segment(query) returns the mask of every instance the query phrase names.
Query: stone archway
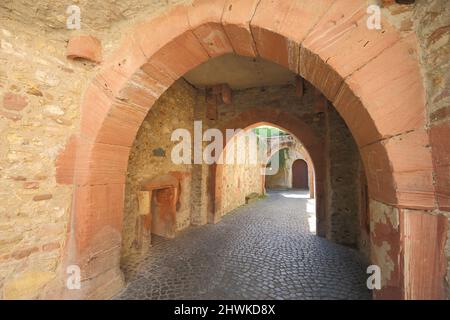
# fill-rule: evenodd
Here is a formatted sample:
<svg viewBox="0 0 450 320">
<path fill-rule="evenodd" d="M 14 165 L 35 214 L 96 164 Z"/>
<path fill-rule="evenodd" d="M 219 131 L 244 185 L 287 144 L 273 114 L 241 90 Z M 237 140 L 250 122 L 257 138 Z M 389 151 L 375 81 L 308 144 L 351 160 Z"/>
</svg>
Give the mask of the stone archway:
<svg viewBox="0 0 450 320">
<path fill-rule="evenodd" d="M 374 263 L 394 262 L 393 270 L 388 270 L 384 285 L 387 296 L 402 298 L 443 297 L 442 281 L 445 270 L 442 248 L 434 245 L 439 239 L 444 220 L 410 213 L 408 209 L 433 210 L 436 206 L 430 143 L 426 127 L 425 96 L 420 73 L 414 34 L 402 38 L 395 28 L 384 22 L 382 30 L 367 30 L 366 25 L 366 0 L 339 1 L 326 0 L 277 2 L 266 0 L 198 0 L 189 5 L 179 5 L 147 21 L 140 23 L 127 35 L 121 48 L 106 61 L 85 92 L 79 133 L 70 140 L 57 162 L 57 183 L 74 185 L 72 220 L 68 237 L 66 263 L 76 263 L 82 267 L 84 283 L 82 297 L 102 295 L 109 295 L 122 285 L 119 263 L 125 176 L 129 151 L 141 122 L 155 101 L 172 83 L 186 72 L 211 58 L 227 53 L 249 56 L 258 56 L 277 63 L 299 74 L 322 92 L 334 105 L 348 125 L 358 145 L 366 168 L 370 198 L 380 205 L 374 205 L 372 210 L 385 211 L 383 205 L 398 211 L 400 221 L 397 225 L 374 224 L 371 243 L 378 251 Z M 428 250 L 413 250 L 418 242 Z M 390 250 L 383 250 L 385 242 L 389 244 Z"/>
</svg>

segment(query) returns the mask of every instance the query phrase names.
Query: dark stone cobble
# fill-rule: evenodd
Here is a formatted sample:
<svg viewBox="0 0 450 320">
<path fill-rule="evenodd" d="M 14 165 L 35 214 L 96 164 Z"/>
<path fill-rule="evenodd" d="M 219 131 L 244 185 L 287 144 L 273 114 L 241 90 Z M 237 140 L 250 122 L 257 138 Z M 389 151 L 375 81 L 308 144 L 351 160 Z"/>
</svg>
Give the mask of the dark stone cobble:
<svg viewBox="0 0 450 320">
<path fill-rule="evenodd" d="M 175 239 L 169 240 L 154 236 L 153 243 L 148 255 L 140 259 L 132 259 L 122 267 L 126 277 L 127 285 L 115 299 L 324 299 L 370 299 L 371 295 L 366 286 L 365 262 L 356 250 L 330 242 L 311 233 L 309 220 L 312 214 L 307 212 L 307 206 L 312 200 L 297 197 L 306 194 L 298 191 L 280 192 L 269 192 L 267 198 L 237 209 L 224 216 L 219 224 L 193 227 L 179 233 Z"/>
</svg>

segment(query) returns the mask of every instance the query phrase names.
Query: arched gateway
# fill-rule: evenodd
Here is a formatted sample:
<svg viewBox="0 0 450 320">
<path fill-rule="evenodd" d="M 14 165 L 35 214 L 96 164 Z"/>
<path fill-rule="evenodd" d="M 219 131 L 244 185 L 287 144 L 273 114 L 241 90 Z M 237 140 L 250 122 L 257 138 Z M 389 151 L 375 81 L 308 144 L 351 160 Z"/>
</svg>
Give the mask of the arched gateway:
<svg viewBox="0 0 450 320">
<path fill-rule="evenodd" d="M 366 25 L 366 0 L 271 1 L 267 0 L 234 1 L 230 0 L 204 0 L 174 7 L 160 15 L 136 25 L 119 50 L 106 61 L 85 92 L 79 133 L 72 138 L 58 159 L 57 180 L 59 184 L 74 184 L 72 216 L 65 264 L 76 263 L 82 267 L 84 286 L 79 293 L 82 297 L 107 296 L 116 292 L 123 283 L 119 265 L 125 177 L 129 152 L 139 126 L 154 102 L 175 80 L 208 59 L 228 53 L 253 57 L 257 56 L 277 63 L 297 73 L 316 87 L 332 102 L 350 129 L 358 145 L 365 166 L 371 202 L 371 238 L 373 263 L 381 266 L 383 274 L 383 288 L 376 297 L 415 298 L 443 298 L 445 263 L 439 230 L 446 227 L 446 221 L 435 215 L 426 215 L 423 211 L 437 209 L 437 202 L 433 182 L 433 167 L 429 136 L 426 128 L 425 95 L 418 62 L 415 34 L 402 38 L 396 29 L 384 22 L 381 30 L 369 30 Z M 386 209 L 396 213 L 399 221 L 383 219 Z M 427 249 L 417 251 L 418 244 Z M 312 156 L 317 151 L 308 149 Z"/>
</svg>

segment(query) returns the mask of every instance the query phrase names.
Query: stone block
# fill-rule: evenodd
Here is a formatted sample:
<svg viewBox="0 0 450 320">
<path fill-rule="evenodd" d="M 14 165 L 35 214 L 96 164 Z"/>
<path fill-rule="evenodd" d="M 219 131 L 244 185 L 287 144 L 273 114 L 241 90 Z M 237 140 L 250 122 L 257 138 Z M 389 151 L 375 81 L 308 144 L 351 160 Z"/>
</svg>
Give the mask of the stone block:
<svg viewBox="0 0 450 320">
<path fill-rule="evenodd" d="M 24 109 L 28 104 L 28 102 L 26 98 L 21 95 L 9 92 L 8 92 L 4 94 L 3 99 L 3 107 L 6 109 L 16 111 L 20 111 Z"/>
<path fill-rule="evenodd" d="M 257 56 L 256 46 L 253 40 L 250 28 L 250 22 L 254 14 L 259 1 L 259 0 L 240 1 L 238 0 L 228 0 L 225 5 L 222 18 L 222 22 L 225 31 L 230 41 L 235 53 L 239 55 L 253 57 Z"/>
<path fill-rule="evenodd" d="M 151 200 L 152 191 L 139 191 L 137 195 L 138 199 L 139 216 L 140 215 L 146 215 L 150 214 Z"/>
<path fill-rule="evenodd" d="M 100 40 L 93 36 L 89 35 L 83 35 L 70 38 L 67 47 L 66 56 L 70 59 L 85 59 L 93 62 L 100 63 L 102 60 L 102 46 Z"/>
<path fill-rule="evenodd" d="M 8 300 L 25 299 L 35 299 L 39 294 L 41 290 L 56 274 L 49 272 L 30 271 L 15 276 L 14 278 L 6 281 L 4 285 L 3 291 L 3 295 L 4 299 Z"/>
</svg>

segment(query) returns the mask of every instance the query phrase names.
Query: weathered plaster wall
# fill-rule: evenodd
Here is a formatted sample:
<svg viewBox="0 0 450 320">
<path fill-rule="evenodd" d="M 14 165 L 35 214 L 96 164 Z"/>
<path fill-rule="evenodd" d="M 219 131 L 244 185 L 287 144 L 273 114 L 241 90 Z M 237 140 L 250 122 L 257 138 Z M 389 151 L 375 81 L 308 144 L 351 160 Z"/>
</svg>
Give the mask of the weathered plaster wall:
<svg viewBox="0 0 450 320">
<path fill-rule="evenodd" d="M 370 205 L 371 262 L 381 268 L 382 291 L 374 291 L 375 298 L 388 299 L 441 299 L 446 290 L 446 285 L 443 280 L 447 270 L 445 253 L 444 249 L 447 238 L 448 229 L 445 223 L 447 218 L 443 214 L 417 210 L 401 209 L 371 200 Z M 417 238 L 421 240 L 411 240 Z M 433 260 L 433 264 L 428 263 Z"/>
<path fill-rule="evenodd" d="M 130 153 L 125 194 L 125 198 L 122 251 L 125 256 L 132 250 L 136 235 L 136 226 L 139 210 L 137 197 L 142 181 L 175 172 L 181 179 L 180 205 L 176 215 L 176 231 L 181 230 L 189 226 L 191 221 L 191 202 L 193 198 L 200 196 L 192 193 L 192 164 L 177 164 L 172 161 L 171 156 L 172 149 L 177 142 L 170 141 L 173 131 L 179 128 L 187 129 L 193 137 L 193 120 L 197 91 L 182 80 L 179 80 L 164 94 L 152 108 L 142 124 Z"/>
<path fill-rule="evenodd" d="M 96 68 L 89 65 L 69 62 L 65 60 L 65 40 L 53 34 L 43 34 L 29 25 L 25 26 L 10 20 L 4 20 L 4 10 L 0 10 L 2 22 L 0 28 L 0 134 L 0 238 L 0 298 L 36 298 L 47 282 L 55 277 L 56 271 L 65 242 L 67 225 L 72 203 L 72 187 L 68 185 L 59 185 L 55 178 L 55 160 L 71 134 L 76 130 L 79 122 L 79 108 L 81 96 L 88 78 Z"/>
<path fill-rule="evenodd" d="M 362 160 L 360 160 L 359 167 L 359 180 L 357 183 L 359 191 L 358 198 L 358 207 L 359 211 L 358 216 L 359 230 L 357 242 L 357 246 L 360 252 L 362 252 L 367 260 L 370 261 L 371 242 L 370 235 L 370 204 L 367 181 L 365 170 Z"/>
</svg>

